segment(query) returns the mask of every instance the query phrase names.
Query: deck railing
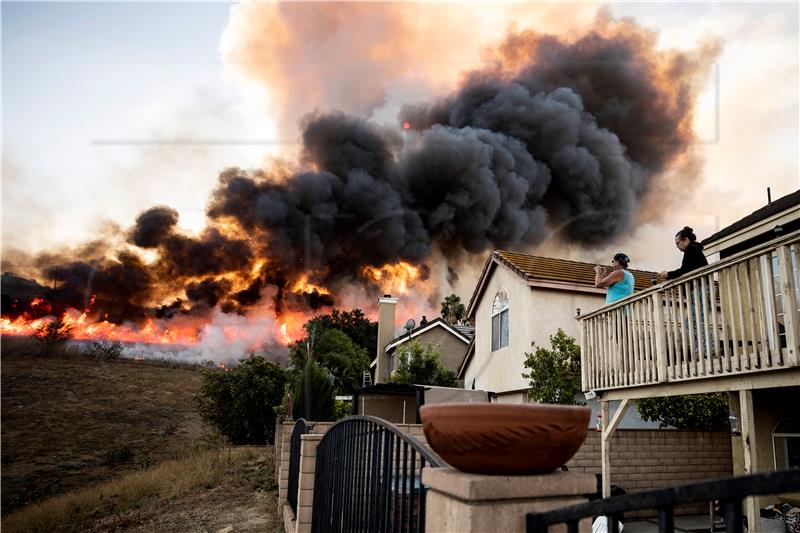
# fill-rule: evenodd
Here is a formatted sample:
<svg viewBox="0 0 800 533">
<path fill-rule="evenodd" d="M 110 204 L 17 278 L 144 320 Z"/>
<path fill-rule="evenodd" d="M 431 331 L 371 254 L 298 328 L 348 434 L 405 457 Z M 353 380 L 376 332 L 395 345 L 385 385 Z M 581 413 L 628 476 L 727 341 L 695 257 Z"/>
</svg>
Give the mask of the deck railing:
<svg viewBox="0 0 800 533">
<path fill-rule="evenodd" d="M 615 533 L 619 531 L 617 516 L 623 512 L 651 509 L 657 509 L 659 533 L 671 533 L 675 532 L 674 517 L 674 509 L 679 505 L 687 503 L 719 500 L 727 532 L 732 533 L 743 533 L 742 501 L 746 497 L 754 495 L 767 495 L 800 490 L 800 469 L 791 470 L 736 477 L 725 480 L 714 481 L 619 496 L 586 503 L 542 513 L 527 513 L 526 518 L 526 528 L 528 533 L 547 533 L 549 526 L 556 524 L 567 524 L 567 533 L 579 533 L 579 520 L 599 516 L 605 516 L 609 532 Z"/>
<path fill-rule="evenodd" d="M 786 368 L 798 365 L 798 301 L 800 297 L 800 283 L 798 279 L 798 254 L 800 247 L 800 231 L 709 266 L 678 279 L 640 292 L 581 317 L 582 386 L 585 391 L 610 389 Z"/>
</svg>

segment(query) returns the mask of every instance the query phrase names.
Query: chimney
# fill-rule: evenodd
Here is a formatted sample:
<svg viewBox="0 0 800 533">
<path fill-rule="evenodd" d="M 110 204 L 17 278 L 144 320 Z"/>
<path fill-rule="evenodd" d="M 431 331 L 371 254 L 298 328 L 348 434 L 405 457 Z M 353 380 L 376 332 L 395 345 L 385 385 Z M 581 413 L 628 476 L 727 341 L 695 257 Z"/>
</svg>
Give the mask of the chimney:
<svg viewBox="0 0 800 533">
<path fill-rule="evenodd" d="M 377 356 L 375 376 L 375 383 L 385 383 L 389 376 L 389 358 L 384 349 L 387 344 L 395 338 L 395 319 L 397 299 L 390 296 L 392 295 L 385 295 L 378 300 L 378 311 L 379 315 L 378 322 Z"/>
</svg>

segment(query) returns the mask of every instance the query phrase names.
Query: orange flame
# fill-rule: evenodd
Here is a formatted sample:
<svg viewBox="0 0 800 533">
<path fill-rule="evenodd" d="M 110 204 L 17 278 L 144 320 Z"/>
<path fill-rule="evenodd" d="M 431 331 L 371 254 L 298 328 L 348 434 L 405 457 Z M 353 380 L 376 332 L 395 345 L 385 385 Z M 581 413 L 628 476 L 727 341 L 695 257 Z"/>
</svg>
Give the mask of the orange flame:
<svg viewBox="0 0 800 533">
<path fill-rule="evenodd" d="M 362 272 L 365 277 L 377 283 L 385 293 L 393 293 L 406 294 L 411 285 L 419 281 L 420 277 L 420 269 L 408 263 L 402 261 L 394 264 L 386 264 L 377 268 L 369 266 L 365 267 Z"/>
<path fill-rule="evenodd" d="M 315 291 L 320 294 L 328 295 L 330 292 L 327 288 L 308 282 L 308 274 L 303 274 L 292 286 L 290 290 L 295 293 L 312 293 Z"/>
</svg>

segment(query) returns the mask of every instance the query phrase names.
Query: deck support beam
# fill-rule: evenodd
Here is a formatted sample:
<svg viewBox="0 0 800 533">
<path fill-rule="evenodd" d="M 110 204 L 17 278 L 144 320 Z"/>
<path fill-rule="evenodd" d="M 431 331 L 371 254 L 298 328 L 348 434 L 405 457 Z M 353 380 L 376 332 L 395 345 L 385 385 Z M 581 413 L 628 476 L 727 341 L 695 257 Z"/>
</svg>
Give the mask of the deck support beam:
<svg viewBox="0 0 800 533">
<path fill-rule="evenodd" d="M 601 418 L 603 425 L 603 430 L 601 436 L 601 452 L 602 460 L 601 464 L 602 474 L 602 492 L 603 498 L 610 497 L 611 489 L 611 485 L 610 444 L 611 438 L 618 427 L 622 418 L 627 410 L 629 405 L 628 399 L 623 399 L 610 422 L 609 419 L 609 404 L 608 400 L 600 399 Z"/>
<path fill-rule="evenodd" d="M 739 391 L 742 443 L 744 458 L 744 474 L 748 475 L 756 473 L 758 464 L 752 390 L 748 389 Z M 748 523 L 748 529 L 749 533 L 760 533 L 761 529 L 760 524 L 760 512 L 758 506 L 758 497 L 751 496 L 744 499 L 744 507 Z"/>
</svg>

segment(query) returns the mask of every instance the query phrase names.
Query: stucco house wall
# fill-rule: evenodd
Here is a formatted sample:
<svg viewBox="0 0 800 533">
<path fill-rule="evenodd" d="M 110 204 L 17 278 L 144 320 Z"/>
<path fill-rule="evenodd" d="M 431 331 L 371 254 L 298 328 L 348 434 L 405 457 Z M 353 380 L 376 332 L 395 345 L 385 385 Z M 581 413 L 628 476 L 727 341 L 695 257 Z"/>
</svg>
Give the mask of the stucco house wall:
<svg viewBox="0 0 800 533">
<path fill-rule="evenodd" d="M 578 321 L 574 318 L 578 307 L 583 314 L 604 306 L 605 294 L 533 287 L 529 287 L 526 281 L 506 268 L 499 266 L 493 270 L 476 307 L 475 318 L 475 352 L 465 371 L 465 387 L 472 388 L 474 379 L 475 388 L 494 391 L 501 395 L 505 392 L 528 388 L 528 382 L 523 378 L 525 353 L 532 350 L 531 343 L 535 342 L 539 346 L 549 346 L 549 338 L 560 328 L 577 339 L 580 333 Z M 491 351 L 491 324 L 492 306 L 495 296 L 500 289 L 506 289 L 509 299 L 509 345 L 496 351 Z M 525 395 L 520 393 L 512 393 L 498 400 L 515 402 L 524 401 Z"/>
<path fill-rule="evenodd" d="M 442 327 L 437 326 L 414 337 L 413 340 L 417 341 L 424 347 L 429 344 L 436 348 L 441 355 L 444 366 L 453 371 L 457 372 L 463 360 L 468 348 L 468 343 L 460 340 Z M 392 357 L 396 358 L 399 351 L 403 350 L 407 342 L 403 342 L 395 347 L 392 353 Z M 398 361 L 395 358 L 393 368 L 397 368 Z"/>
</svg>

